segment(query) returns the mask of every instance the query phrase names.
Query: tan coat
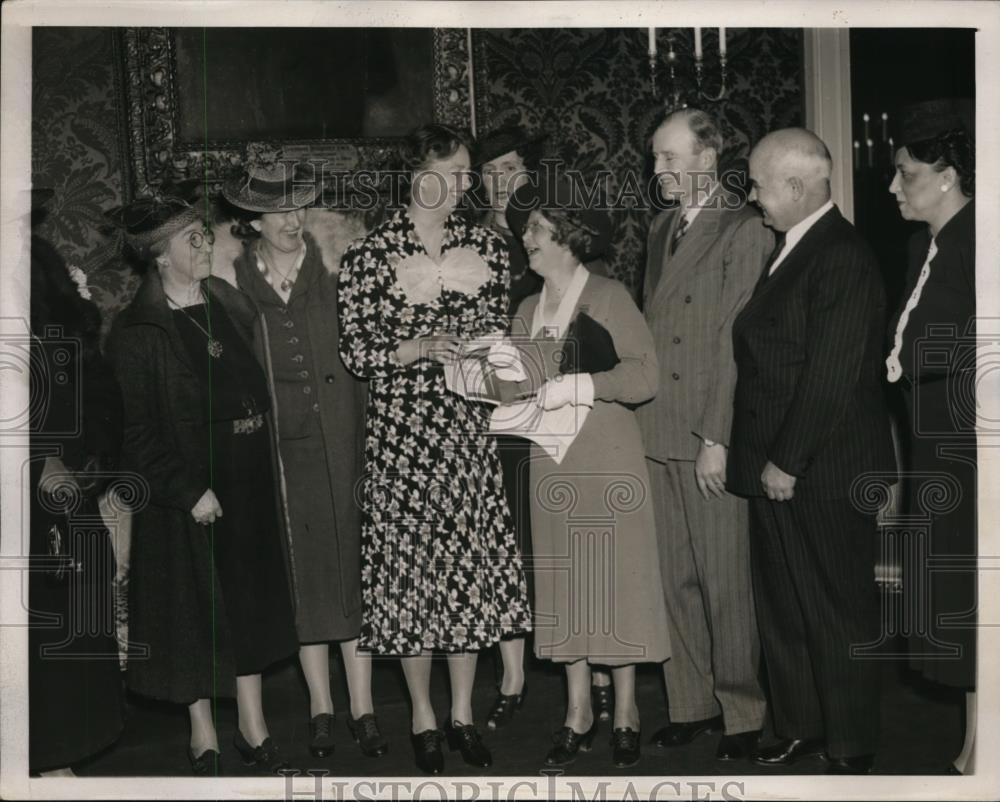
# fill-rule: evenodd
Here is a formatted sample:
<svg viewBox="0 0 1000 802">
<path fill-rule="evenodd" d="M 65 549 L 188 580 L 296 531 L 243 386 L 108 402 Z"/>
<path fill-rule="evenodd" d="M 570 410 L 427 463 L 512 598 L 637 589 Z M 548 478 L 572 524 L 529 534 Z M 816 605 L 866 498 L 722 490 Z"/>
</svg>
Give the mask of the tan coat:
<svg viewBox="0 0 1000 802">
<path fill-rule="evenodd" d="M 709 204 L 699 212 L 672 256 L 668 249 L 681 215 L 680 209 L 667 210 L 654 219 L 648 237 L 646 275 L 643 290 L 643 309 L 656 346 L 661 368 L 661 389 L 656 398 L 636 411 L 649 456 L 660 461 L 668 459 L 695 460 L 701 437 L 729 444 L 736 374 L 731 335 L 732 321 L 750 296 L 774 245 L 773 234 L 763 224 L 760 216 L 752 207 L 726 208 L 719 190 L 707 199 Z"/>
<path fill-rule="evenodd" d="M 640 432 L 630 405 L 652 398 L 657 388 L 657 361 L 649 330 L 624 285 L 592 274 L 588 278 L 572 317 L 583 310 L 611 333 L 620 362 L 613 370 L 593 374 L 596 403 L 561 463 L 557 464 L 537 446 L 532 446 L 531 469 L 532 536 L 535 574 L 535 652 L 539 658 L 568 661 L 584 657 L 597 664 L 621 665 L 639 662 L 661 662 L 669 656 L 670 648 L 648 476 Z M 550 377 L 558 373 L 555 342 L 538 340 L 547 356 L 544 373 Z M 535 294 L 520 304 L 518 316 L 530 324 L 540 296 Z"/>
</svg>

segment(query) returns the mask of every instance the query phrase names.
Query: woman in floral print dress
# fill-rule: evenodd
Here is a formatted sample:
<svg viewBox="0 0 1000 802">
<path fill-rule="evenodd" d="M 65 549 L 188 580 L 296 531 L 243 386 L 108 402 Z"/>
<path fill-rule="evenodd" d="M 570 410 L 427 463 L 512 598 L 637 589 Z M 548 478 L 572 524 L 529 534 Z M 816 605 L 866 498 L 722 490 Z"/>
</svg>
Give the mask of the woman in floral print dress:
<svg viewBox="0 0 1000 802">
<path fill-rule="evenodd" d="M 370 380 L 367 417 L 362 555 L 363 620 L 360 645 L 379 654 L 400 655 L 413 705 L 412 738 L 418 767 L 433 774 L 444 770 L 440 744 L 443 734 L 469 765 L 487 767 L 492 760 L 472 722 L 471 695 L 478 651 L 506 635 L 531 628 L 523 569 L 506 500 L 495 441 L 486 435 L 490 408 L 448 391 L 442 366 L 459 356 L 465 341 L 506 330 L 508 255 L 500 236 L 467 222 L 455 211 L 468 180 L 469 150 L 459 133 L 445 126 L 428 124 L 407 137 L 402 154 L 411 174 L 409 203 L 345 252 L 339 288 L 340 353 L 349 370 Z M 448 653 L 453 703 L 445 734 L 438 730 L 429 692 L 431 655 L 435 648 Z"/>
</svg>

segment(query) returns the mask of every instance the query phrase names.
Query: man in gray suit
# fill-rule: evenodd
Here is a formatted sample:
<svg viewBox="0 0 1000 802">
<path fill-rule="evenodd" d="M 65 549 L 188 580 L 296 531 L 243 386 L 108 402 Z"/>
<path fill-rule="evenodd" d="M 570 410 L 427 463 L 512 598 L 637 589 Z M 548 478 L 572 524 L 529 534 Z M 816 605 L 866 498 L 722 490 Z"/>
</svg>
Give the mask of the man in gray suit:
<svg viewBox="0 0 1000 802">
<path fill-rule="evenodd" d="M 652 736 L 654 745 L 679 746 L 706 732 L 725 730 L 716 754 L 720 761 L 746 757 L 755 749 L 765 714 L 765 702 L 758 678 L 759 646 L 750 575 L 747 502 L 725 491 L 726 462 L 736 376 L 731 337 L 731 323 L 751 293 L 773 248 L 773 236 L 742 194 L 723 186 L 717 170 L 723 142 L 717 123 L 708 113 L 690 108 L 670 113 L 657 129 L 651 141 L 660 191 L 680 202 L 654 219 L 649 233 L 643 298 L 645 314 L 656 344 L 662 372 L 659 395 L 637 411 L 647 450 L 673 656 L 663 664 L 671 723 Z"/>
</svg>

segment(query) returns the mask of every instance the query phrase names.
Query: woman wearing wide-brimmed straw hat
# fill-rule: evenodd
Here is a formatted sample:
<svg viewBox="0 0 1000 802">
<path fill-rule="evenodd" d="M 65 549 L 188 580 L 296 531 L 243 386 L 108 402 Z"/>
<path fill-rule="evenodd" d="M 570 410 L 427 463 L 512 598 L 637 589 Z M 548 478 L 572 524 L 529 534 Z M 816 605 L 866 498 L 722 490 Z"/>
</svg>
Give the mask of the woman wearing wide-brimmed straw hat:
<svg viewBox="0 0 1000 802">
<path fill-rule="evenodd" d="M 329 676 L 329 643 L 339 641 L 351 700 L 346 725 L 366 756 L 385 755 L 389 746 L 379 730 L 372 703 L 370 655 L 357 649 L 361 620 L 360 512 L 353 493 L 360 474 L 363 442 L 365 386 L 346 371 L 338 356 L 337 271 L 305 229 L 307 207 L 315 202 L 319 188 L 310 174 L 280 161 L 270 166 L 256 165 L 224 185 L 223 196 L 237 210 L 236 234 L 245 240 L 244 250 L 236 262 L 236 285 L 253 300 L 266 332 L 268 377 L 274 394 L 285 498 L 290 532 L 300 662 L 310 694 L 309 750 L 318 758 L 332 754 L 334 713 Z"/>
<path fill-rule="evenodd" d="M 285 545 L 276 481 L 276 457 L 270 423 L 271 404 L 265 376 L 253 352 L 255 312 L 243 296 L 227 284 L 211 276 L 213 237 L 200 202 L 190 196 L 142 198 L 110 215 L 123 230 L 131 255 L 148 269 L 131 305 L 115 319 L 109 347 L 123 393 L 125 423 L 121 465 L 146 479 L 150 503 L 136 510 L 131 551 L 130 637 L 146 653 L 129 660 L 129 688 L 149 697 L 188 705 L 191 723 L 190 760 L 194 774 L 220 773 L 219 749 L 211 698 L 236 695 L 240 722 L 233 742 L 244 762 L 265 773 L 288 767 L 269 735 L 262 708 L 261 671 L 294 652 L 296 645 Z"/>
</svg>

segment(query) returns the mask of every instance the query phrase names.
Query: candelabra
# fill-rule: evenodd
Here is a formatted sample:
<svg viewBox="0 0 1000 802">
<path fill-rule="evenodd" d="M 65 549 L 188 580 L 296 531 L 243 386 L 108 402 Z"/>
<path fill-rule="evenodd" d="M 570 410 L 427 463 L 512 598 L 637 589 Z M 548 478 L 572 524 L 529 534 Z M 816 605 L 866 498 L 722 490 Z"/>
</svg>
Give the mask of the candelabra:
<svg viewBox="0 0 1000 802">
<path fill-rule="evenodd" d="M 667 32 L 668 49 L 665 57 L 668 73 L 669 85 L 666 92 L 667 104 L 671 109 L 688 105 L 685 98 L 717 102 L 723 99 L 727 92 L 727 55 L 726 28 L 719 28 L 719 80 L 718 89 L 715 93 L 708 91 L 706 80 L 706 71 L 702 39 L 702 28 L 694 28 L 694 60 L 693 64 L 694 86 L 686 89 L 678 76 L 679 57 L 674 46 L 674 35 L 672 31 Z M 648 58 L 651 86 L 654 97 L 658 96 L 657 87 L 657 69 L 659 60 L 657 48 L 657 28 L 648 28 Z"/>
</svg>

